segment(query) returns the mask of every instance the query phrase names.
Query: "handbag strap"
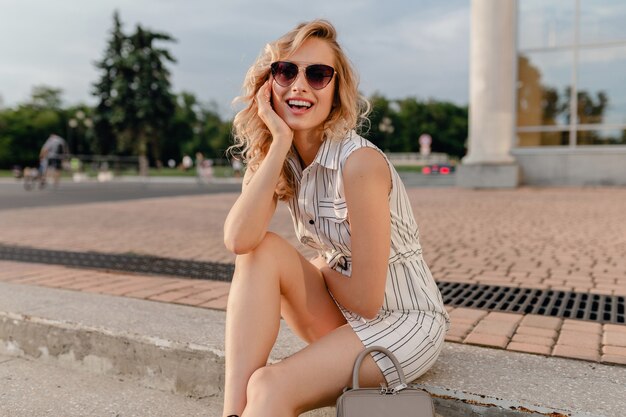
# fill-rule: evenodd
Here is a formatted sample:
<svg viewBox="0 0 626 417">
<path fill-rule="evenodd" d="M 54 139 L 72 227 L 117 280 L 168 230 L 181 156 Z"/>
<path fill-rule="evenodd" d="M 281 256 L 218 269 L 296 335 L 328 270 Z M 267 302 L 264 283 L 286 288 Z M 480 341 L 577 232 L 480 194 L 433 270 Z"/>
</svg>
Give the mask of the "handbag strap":
<svg viewBox="0 0 626 417">
<path fill-rule="evenodd" d="M 393 353 L 387 349 L 383 347 L 379 346 L 371 346 L 362 351 L 356 358 L 355 363 L 353 370 L 353 381 L 352 385 L 353 389 L 359 389 L 359 371 L 363 360 L 369 353 L 374 352 L 380 352 L 387 356 L 391 360 L 395 367 L 399 377 L 400 381 L 399 387 L 406 388 L 406 379 L 403 371 L 399 362 Z"/>
</svg>

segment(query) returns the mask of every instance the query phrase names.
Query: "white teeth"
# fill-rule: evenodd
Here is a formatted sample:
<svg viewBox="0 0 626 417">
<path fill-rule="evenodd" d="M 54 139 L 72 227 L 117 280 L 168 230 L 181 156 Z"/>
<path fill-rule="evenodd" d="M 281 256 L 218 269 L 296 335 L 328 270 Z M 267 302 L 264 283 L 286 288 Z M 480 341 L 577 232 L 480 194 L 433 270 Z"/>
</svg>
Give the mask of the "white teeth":
<svg viewBox="0 0 626 417">
<path fill-rule="evenodd" d="M 310 107 L 313 105 L 309 102 L 300 100 L 289 100 L 288 103 L 291 106 L 299 106 Z"/>
</svg>

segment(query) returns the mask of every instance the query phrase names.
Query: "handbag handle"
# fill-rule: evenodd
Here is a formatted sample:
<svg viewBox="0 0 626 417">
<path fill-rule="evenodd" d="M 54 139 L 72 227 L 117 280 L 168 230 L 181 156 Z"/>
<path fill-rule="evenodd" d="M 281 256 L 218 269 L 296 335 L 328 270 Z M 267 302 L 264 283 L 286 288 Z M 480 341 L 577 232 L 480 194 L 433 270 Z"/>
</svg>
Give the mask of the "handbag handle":
<svg viewBox="0 0 626 417">
<path fill-rule="evenodd" d="M 362 362 L 366 355 L 372 352 L 380 352 L 387 356 L 393 363 L 395 367 L 399 377 L 400 381 L 400 386 L 406 387 L 406 379 L 403 371 L 399 362 L 393 353 L 387 349 L 383 347 L 379 346 L 371 346 L 362 351 L 356 358 L 354 367 L 353 372 L 353 381 L 352 385 L 353 389 L 359 389 L 359 372 Z"/>
</svg>

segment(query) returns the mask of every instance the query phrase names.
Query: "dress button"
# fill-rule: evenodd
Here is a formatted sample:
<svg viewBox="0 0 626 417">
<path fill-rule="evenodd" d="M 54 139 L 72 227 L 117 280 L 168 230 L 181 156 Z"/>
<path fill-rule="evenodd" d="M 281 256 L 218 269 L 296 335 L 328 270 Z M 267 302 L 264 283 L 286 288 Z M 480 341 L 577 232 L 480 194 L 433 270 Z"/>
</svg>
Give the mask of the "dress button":
<svg viewBox="0 0 626 417">
<path fill-rule="evenodd" d="M 309 220 L 309 224 L 313 225 L 315 223 L 314 220 L 310 219 L 312 220 Z"/>
</svg>

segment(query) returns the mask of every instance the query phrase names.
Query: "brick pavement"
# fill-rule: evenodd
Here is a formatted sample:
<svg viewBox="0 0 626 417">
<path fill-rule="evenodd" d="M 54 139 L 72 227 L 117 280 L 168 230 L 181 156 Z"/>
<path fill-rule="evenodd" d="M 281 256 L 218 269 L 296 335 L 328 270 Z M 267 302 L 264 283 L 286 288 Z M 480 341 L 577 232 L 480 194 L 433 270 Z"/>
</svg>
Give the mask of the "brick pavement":
<svg viewBox="0 0 626 417">
<path fill-rule="evenodd" d="M 602 188 L 533 189 L 476 191 L 449 189 L 410 189 L 409 193 L 420 228 L 425 257 L 438 280 L 551 289 L 626 296 L 626 189 Z M 234 258 L 221 244 L 223 220 L 237 195 L 231 194 L 209 195 L 6 211 L 0 212 L 0 243 L 50 249 L 144 254 L 209 261 L 233 262 Z M 509 350 L 626 365 L 626 326 L 594 323 L 539 316 L 492 312 L 462 308 L 450 309 L 453 324 L 446 340 Z M 228 289 L 227 283 L 80 270 L 63 267 L 0 261 L 0 280 L 32 285 L 40 285 L 221 309 L 225 308 Z M 296 241 L 287 209 L 281 205 L 270 228 L 286 237 L 308 256 L 313 255 Z"/>
</svg>

